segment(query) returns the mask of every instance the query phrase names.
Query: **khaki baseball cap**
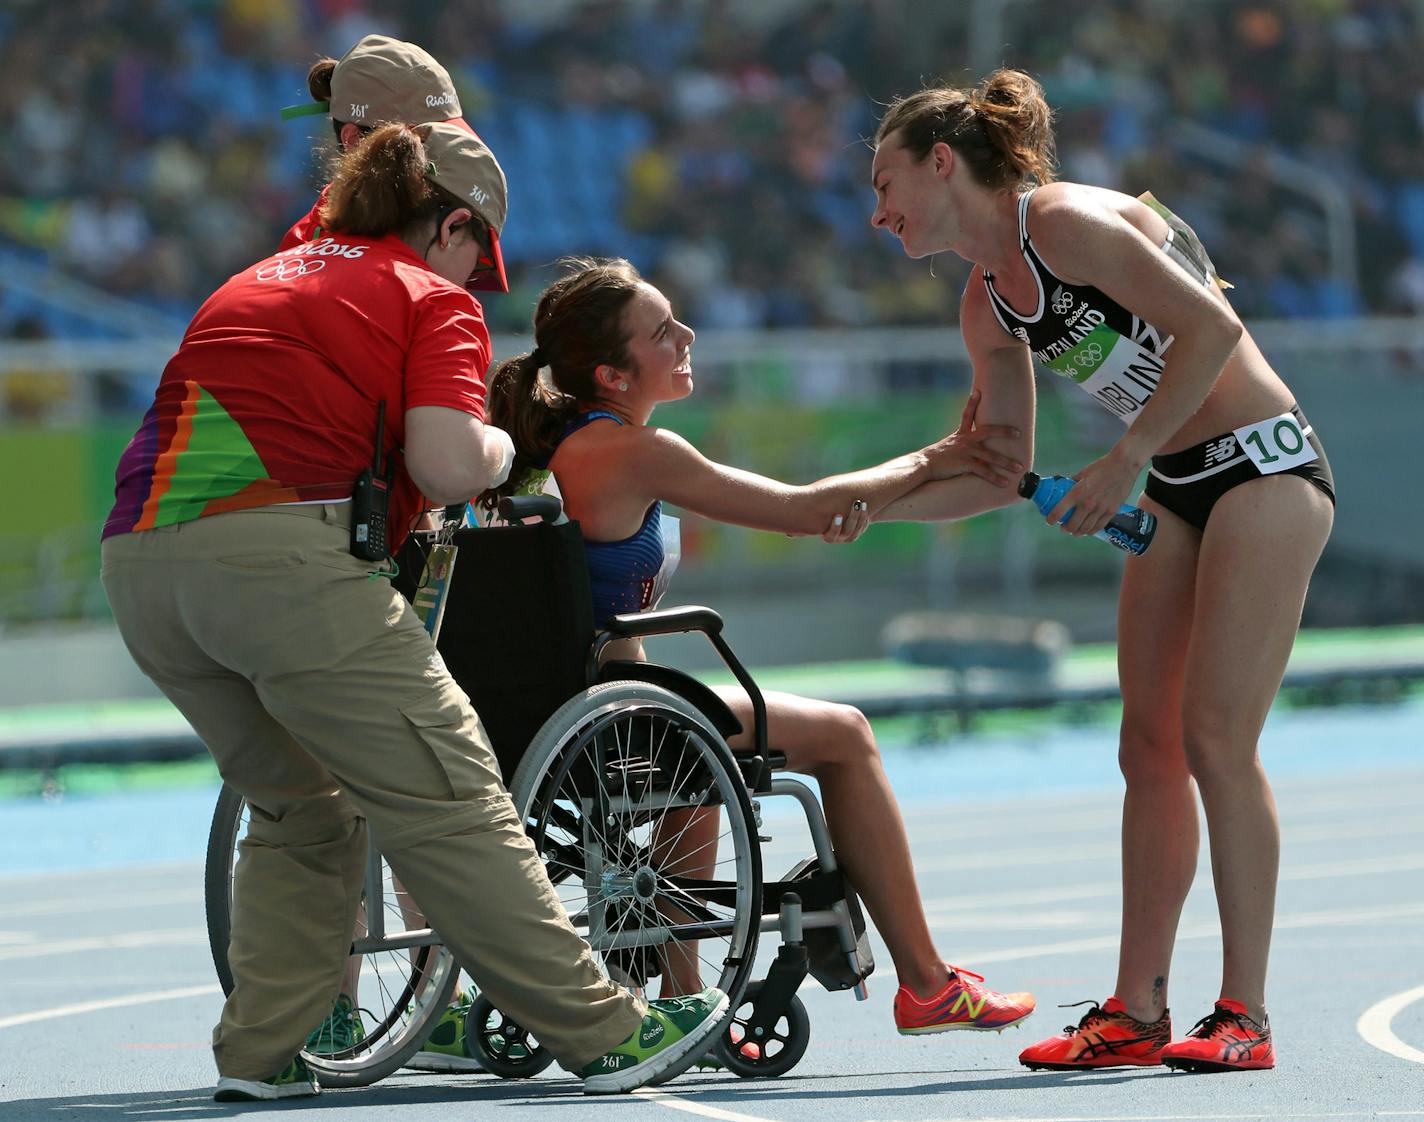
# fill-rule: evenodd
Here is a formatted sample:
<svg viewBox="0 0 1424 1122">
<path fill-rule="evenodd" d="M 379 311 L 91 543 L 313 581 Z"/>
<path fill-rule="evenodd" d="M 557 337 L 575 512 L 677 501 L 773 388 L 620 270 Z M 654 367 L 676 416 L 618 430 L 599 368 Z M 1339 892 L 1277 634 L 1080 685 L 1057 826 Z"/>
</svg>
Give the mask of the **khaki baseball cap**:
<svg viewBox="0 0 1424 1122">
<path fill-rule="evenodd" d="M 499 239 L 507 214 L 507 181 L 502 169 L 488 146 L 459 120 L 428 123 L 429 134 L 424 141 L 429 179 L 465 204 L 488 225 L 490 239 L 487 258 L 482 258 L 480 264 L 484 267 L 466 287 L 480 290 L 509 292 Z"/>
<path fill-rule="evenodd" d="M 286 107 L 281 111 L 284 118 L 329 112 L 334 120 L 368 126 L 384 123 L 416 124 L 435 121 L 463 120 L 461 107 L 450 75 L 442 65 L 420 46 L 374 33 L 363 38 L 337 62 L 331 78 L 331 101 Z"/>
</svg>

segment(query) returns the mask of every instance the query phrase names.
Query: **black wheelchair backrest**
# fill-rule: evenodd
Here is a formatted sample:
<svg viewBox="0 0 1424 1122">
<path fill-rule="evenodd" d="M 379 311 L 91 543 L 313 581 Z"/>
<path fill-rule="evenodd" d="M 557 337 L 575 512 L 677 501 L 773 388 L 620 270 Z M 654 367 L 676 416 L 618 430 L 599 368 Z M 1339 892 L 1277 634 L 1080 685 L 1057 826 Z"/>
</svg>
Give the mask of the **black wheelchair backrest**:
<svg viewBox="0 0 1424 1122">
<path fill-rule="evenodd" d="M 451 674 L 468 695 L 487 730 L 507 784 L 527 746 L 549 715 L 586 686 L 585 662 L 594 634 L 591 597 L 581 534 L 577 522 L 544 523 L 459 530 L 453 537 L 459 551 L 437 646 Z"/>
</svg>

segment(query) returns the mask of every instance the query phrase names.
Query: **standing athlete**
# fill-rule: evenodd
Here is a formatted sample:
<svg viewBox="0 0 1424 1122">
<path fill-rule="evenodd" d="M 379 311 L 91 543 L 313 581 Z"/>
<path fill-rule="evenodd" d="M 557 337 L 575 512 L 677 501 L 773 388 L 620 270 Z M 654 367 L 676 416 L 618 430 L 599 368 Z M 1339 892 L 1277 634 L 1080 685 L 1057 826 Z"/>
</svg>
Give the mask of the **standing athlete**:
<svg viewBox="0 0 1424 1122">
<path fill-rule="evenodd" d="M 1256 745 L 1294 643 L 1309 579 L 1333 525 L 1334 492 L 1330 469 L 1315 431 L 1233 312 L 1209 258 L 1190 228 L 1155 200 L 1053 179 L 1054 144 L 1050 111 L 1039 85 L 1022 71 L 998 70 L 975 89 L 931 88 L 893 102 L 878 127 L 871 182 L 877 199 L 871 223 L 896 235 L 911 258 L 950 250 L 974 264 L 959 311 L 984 423 L 1033 428 L 1033 360 L 1070 379 L 1124 423 L 1125 432 L 1105 455 L 1077 472 L 1078 483 L 1047 519 L 1079 537 L 1101 529 L 1150 466 L 1143 505 L 1160 519 L 1152 549 L 1126 562 L 1118 620 L 1119 672 L 1124 704 L 1119 760 L 1127 782 L 1123 818 L 1123 905 L 1119 968 L 1114 994 L 1061 1034 L 1025 1049 L 1020 1058 L 1029 1067 L 1062 1068 L 1160 1064 L 1198 1070 L 1269 1068 L 1276 1062 L 1264 997 L 1279 859 L 1279 822 Z M 1223 940 L 1223 981 L 1214 1009 L 1181 1040 L 1172 1043 L 1167 981 L 1177 925 L 1195 871 L 1199 842 L 1195 788 L 1205 809 Z M 965 475 L 929 483 L 876 513 L 880 519 L 959 519 L 1013 502 L 1000 488 Z M 1032 460 L 1030 439 L 1000 445 L 1019 459 Z"/>
</svg>

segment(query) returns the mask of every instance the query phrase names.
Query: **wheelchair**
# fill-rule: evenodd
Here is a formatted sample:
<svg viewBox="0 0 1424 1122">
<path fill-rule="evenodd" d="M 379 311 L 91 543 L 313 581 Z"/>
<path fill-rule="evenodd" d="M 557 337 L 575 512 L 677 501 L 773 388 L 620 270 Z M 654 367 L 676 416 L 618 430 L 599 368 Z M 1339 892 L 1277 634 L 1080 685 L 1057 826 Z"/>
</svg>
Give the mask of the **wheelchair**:
<svg viewBox="0 0 1424 1122">
<path fill-rule="evenodd" d="M 858 897 L 838 866 L 820 805 L 807 783 L 778 773 L 786 759 L 767 744 L 765 705 L 760 691 L 723 636 L 721 617 L 706 607 L 680 607 L 616 616 L 595 632 L 581 535 L 552 496 L 523 496 L 500 503 L 504 526 L 459 529 L 437 649 L 482 718 L 510 794 L 573 926 L 592 948 L 608 977 L 641 993 L 661 984 L 674 965 L 729 994 L 732 1010 L 715 1049 L 721 1064 L 741 1077 L 775 1077 L 796 1066 L 809 1043 L 809 1019 L 796 993 L 809 973 L 827 990 L 853 989 L 861 1000 L 874 965 Z M 456 991 L 460 968 L 382 858 L 373 838 L 348 971 L 362 1029 L 359 1039 L 306 1049 L 301 1055 L 324 1086 L 366 1086 L 403 1066 L 424 1044 Z M 608 645 L 620 639 L 693 632 L 703 634 L 752 700 L 753 748 L 734 752 L 727 743 L 742 727 L 716 693 L 683 671 L 654 663 L 604 658 Z M 206 853 L 205 900 L 211 953 L 225 993 L 233 987 L 227 958 L 232 877 L 250 812 L 241 795 L 224 786 L 215 809 Z M 535 1075 L 552 1060 L 537 1042 L 480 996 L 466 1015 L 467 1051 L 493 1074 L 513 1078 Z M 763 877 L 761 801 L 792 797 L 804 812 L 814 851 L 775 881 Z M 434 535 L 415 535 L 401 556 L 405 594 L 419 605 L 424 560 Z M 777 932 L 781 943 L 766 976 L 754 980 L 759 937 Z"/>
</svg>

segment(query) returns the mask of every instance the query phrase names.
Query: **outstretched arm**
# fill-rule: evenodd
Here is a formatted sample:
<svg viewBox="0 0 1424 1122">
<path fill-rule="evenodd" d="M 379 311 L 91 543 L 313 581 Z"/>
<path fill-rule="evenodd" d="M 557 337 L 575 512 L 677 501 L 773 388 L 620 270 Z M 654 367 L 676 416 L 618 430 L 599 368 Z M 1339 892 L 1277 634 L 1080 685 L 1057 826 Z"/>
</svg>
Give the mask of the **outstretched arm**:
<svg viewBox="0 0 1424 1122">
<path fill-rule="evenodd" d="M 835 475 L 803 486 L 793 485 L 709 460 L 684 439 L 665 430 L 647 428 L 627 431 L 619 437 L 627 441 L 620 462 L 623 485 L 715 520 L 760 529 L 799 535 L 821 534 L 831 527 L 834 517 L 859 500 L 874 513 L 924 483 L 977 470 L 1007 482 L 1020 467 L 1012 457 L 988 446 L 992 438 L 1014 439 L 1009 427 L 981 426 L 975 431 L 959 431 L 921 450 L 858 471 Z M 1006 485 L 986 483 L 986 488 L 1012 493 Z"/>
<path fill-rule="evenodd" d="M 961 329 L 974 371 L 974 392 L 979 393 L 978 418 L 982 431 L 990 431 L 984 426 L 1017 430 L 1013 437 L 994 435 L 986 441 L 989 448 L 1021 465 L 1020 472 L 1032 463 L 1035 401 L 1032 364 L 1028 347 L 1009 336 L 993 317 L 978 268 L 972 272 L 961 302 Z M 960 519 L 1013 504 L 1018 498 L 1015 488 L 998 486 L 975 475 L 966 474 L 924 483 L 879 511 L 874 520 L 938 521 Z"/>
</svg>

